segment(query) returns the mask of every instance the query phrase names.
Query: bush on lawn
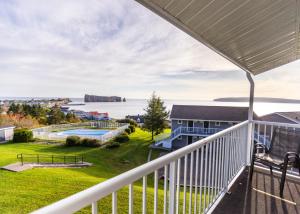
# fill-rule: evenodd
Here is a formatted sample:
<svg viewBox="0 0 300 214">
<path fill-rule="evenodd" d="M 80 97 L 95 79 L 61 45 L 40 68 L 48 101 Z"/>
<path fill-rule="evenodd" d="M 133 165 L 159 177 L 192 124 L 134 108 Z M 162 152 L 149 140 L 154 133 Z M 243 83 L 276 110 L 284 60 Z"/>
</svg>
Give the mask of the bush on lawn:
<svg viewBox="0 0 300 214">
<path fill-rule="evenodd" d="M 99 140 L 95 139 L 84 138 L 85 139 L 83 139 L 80 141 L 80 145 L 87 147 L 100 147 L 101 145 Z"/>
<path fill-rule="evenodd" d="M 120 143 L 124 143 L 129 141 L 129 137 L 127 133 L 123 133 L 115 137 L 115 141 Z"/>
<path fill-rule="evenodd" d="M 131 129 L 130 128 L 126 128 L 125 131 L 128 135 L 131 134 Z"/>
<path fill-rule="evenodd" d="M 116 121 L 119 123 L 129 123 L 131 125 L 136 127 L 138 125 L 137 122 L 131 119 L 125 118 L 127 119 L 121 119 Z"/>
<path fill-rule="evenodd" d="M 14 132 L 13 141 L 14 142 L 29 142 L 33 141 L 33 134 L 31 130 L 25 129 L 19 129 Z"/>
<path fill-rule="evenodd" d="M 120 143 L 118 142 L 112 142 L 108 144 L 107 144 L 106 148 L 110 149 L 120 147 Z"/>
<path fill-rule="evenodd" d="M 68 136 L 66 139 L 66 145 L 69 146 L 79 146 L 80 144 L 80 137 L 76 136 Z"/>
<path fill-rule="evenodd" d="M 131 125 L 128 127 L 131 131 L 131 133 L 135 132 L 135 126 Z"/>
</svg>

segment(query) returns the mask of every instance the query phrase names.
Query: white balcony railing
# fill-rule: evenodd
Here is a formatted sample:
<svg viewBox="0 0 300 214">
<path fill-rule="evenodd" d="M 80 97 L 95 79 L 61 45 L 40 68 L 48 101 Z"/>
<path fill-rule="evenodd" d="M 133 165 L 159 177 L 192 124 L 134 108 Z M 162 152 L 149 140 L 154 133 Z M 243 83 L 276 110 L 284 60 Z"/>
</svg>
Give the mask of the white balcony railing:
<svg viewBox="0 0 300 214">
<path fill-rule="evenodd" d="M 116 214 L 120 203 L 116 194 L 125 194 L 119 191 L 125 187 L 128 187 L 128 209 L 121 211 L 130 213 L 139 212 L 146 213 L 153 210 L 153 213 L 160 213 L 163 209 L 163 213 L 204 213 L 211 212 L 234 182 L 246 165 L 247 153 L 247 143 L 248 121 L 239 124 L 180 149 L 133 169 L 113 178 L 92 187 L 60 201 L 34 212 L 35 214 L 56 213 L 73 213 L 91 205 L 91 213 L 96 214 L 98 210 L 102 211 L 99 202 L 106 197 L 111 195 L 112 199 L 111 209 L 111 213 Z M 134 199 L 134 183 L 142 179 L 142 200 Z M 147 178 L 153 177 L 153 186 L 148 186 Z M 150 197 L 149 190 L 155 195 Z M 122 197 L 122 204 L 124 201 L 127 197 Z M 162 199 L 164 203 L 160 203 Z"/>
<path fill-rule="evenodd" d="M 172 146 L 172 141 L 178 137 L 182 135 L 192 135 L 206 137 L 212 135 L 221 131 L 225 129 L 213 128 L 209 128 L 191 127 L 183 127 L 181 126 L 172 131 L 171 135 L 167 138 L 159 141 L 155 143 L 155 146 L 159 146 L 161 145 L 166 148 L 171 148 Z"/>
<path fill-rule="evenodd" d="M 208 136 L 214 134 L 223 130 L 225 129 L 215 128 L 209 128 L 191 127 L 184 127 L 180 126 L 172 132 L 171 137 L 172 139 L 177 137 L 178 136 L 183 134 L 190 135 L 197 135 Z"/>
</svg>

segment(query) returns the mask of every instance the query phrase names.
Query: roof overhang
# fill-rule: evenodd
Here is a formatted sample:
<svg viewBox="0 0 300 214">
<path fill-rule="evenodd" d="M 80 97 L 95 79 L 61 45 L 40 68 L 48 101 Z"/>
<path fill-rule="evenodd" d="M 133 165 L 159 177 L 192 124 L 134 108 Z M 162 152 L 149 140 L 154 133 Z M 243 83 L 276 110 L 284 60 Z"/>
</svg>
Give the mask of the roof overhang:
<svg viewBox="0 0 300 214">
<path fill-rule="evenodd" d="M 202 43 L 229 60 L 244 70 L 256 75 L 296 60 L 300 58 L 299 47 L 299 32 L 300 20 L 299 16 L 300 4 L 300 0 L 182 0 L 178 1 L 174 0 L 135 0 L 167 20 Z"/>
</svg>

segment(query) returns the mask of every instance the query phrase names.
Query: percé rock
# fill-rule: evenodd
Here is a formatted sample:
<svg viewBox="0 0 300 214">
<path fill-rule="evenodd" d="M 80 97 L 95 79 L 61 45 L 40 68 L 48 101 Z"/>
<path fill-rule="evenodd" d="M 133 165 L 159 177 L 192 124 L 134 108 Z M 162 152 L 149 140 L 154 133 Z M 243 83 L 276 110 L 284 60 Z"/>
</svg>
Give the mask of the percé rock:
<svg viewBox="0 0 300 214">
<path fill-rule="evenodd" d="M 103 96 L 89 95 L 85 95 L 84 100 L 86 102 L 122 102 L 122 98 L 117 96 Z"/>
</svg>

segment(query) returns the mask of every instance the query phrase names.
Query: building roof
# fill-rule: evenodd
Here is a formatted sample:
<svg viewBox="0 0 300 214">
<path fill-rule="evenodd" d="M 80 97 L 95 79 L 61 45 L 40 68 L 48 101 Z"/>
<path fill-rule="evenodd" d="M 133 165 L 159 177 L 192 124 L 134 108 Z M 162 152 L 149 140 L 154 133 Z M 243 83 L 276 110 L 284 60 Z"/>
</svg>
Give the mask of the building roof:
<svg viewBox="0 0 300 214">
<path fill-rule="evenodd" d="M 9 125 L 7 126 L 0 126 L 0 130 L 7 129 L 15 128 L 15 126 L 11 126 Z"/>
<path fill-rule="evenodd" d="M 294 111 L 296 112 L 280 112 L 276 113 L 278 114 L 291 120 L 292 120 L 297 123 L 300 123 L 300 112 L 298 111 Z"/>
<path fill-rule="evenodd" d="M 228 1 L 190 0 L 182 0 L 178 1 L 170 0 L 135 0 L 140 3 L 205 45 L 241 68 L 255 75 L 294 61 L 300 58 L 300 38 L 299 34 L 300 16 L 300 2 L 295 0 L 277 1 L 268 0 L 264 1 L 255 1 L 233 0 Z"/>
<path fill-rule="evenodd" d="M 300 124 L 300 112 L 276 112 L 274 113 L 268 114 L 260 117 L 260 120 L 271 122 L 285 123 L 296 124 Z"/>
<path fill-rule="evenodd" d="M 170 117 L 172 119 L 180 119 L 201 120 L 222 121 L 228 121 L 237 122 L 244 121 L 248 119 L 248 107 L 242 107 L 220 106 L 204 106 L 184 105 L 173 105 Z M 254 112 L 254 118 L 257 118 L 256 114 Z"/>
</svg>

